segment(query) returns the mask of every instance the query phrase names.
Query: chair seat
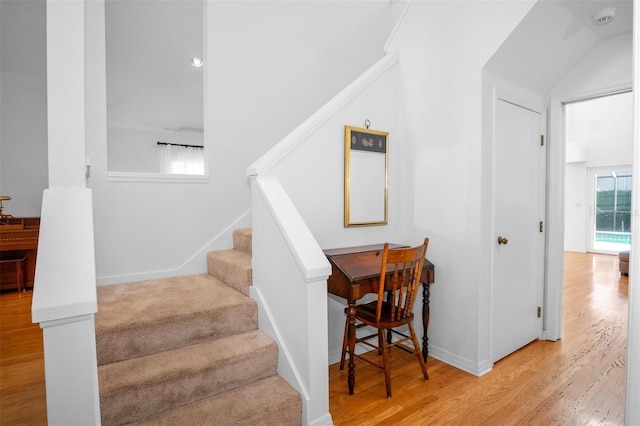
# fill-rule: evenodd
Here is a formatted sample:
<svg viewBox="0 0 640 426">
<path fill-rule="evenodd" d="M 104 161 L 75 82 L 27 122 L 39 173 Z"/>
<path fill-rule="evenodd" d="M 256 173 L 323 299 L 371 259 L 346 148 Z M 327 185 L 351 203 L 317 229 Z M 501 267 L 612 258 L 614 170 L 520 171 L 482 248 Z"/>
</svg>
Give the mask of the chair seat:
<svg viewBox="0 0 640 426">
<path fill-rule="evenodd" d="M 368 303 L 356 306 L 356 319 L 371 325 L 376 325 L 380 328 L 390 328 L 399 326 L 413 321 L 414 316 L 413 312 L 409 312 L 403 320 L 392 319 L 391 314 L 391 306 L 388 302 L 383 302 L 380 323 L 377 323 L 376 317 L 377 305 L 377 301 L 373 301 Z M 401 312 L 405 310 L 400 309 Z"/>
</svg>

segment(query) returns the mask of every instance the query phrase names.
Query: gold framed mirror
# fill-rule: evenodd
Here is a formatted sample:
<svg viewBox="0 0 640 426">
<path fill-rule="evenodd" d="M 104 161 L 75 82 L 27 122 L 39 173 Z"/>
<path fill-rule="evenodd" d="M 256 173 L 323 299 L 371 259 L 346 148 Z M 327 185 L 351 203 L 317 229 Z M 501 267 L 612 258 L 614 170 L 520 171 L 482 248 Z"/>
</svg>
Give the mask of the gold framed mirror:
<svg viewBox="0 0 640 426">
<path fill-rule="evenodd" d="M 388 221 L 388 132 L 350 126 L 345 126 L 345 160 L 344 183 L 344 227 L 387 225 Z"/>
</svg>

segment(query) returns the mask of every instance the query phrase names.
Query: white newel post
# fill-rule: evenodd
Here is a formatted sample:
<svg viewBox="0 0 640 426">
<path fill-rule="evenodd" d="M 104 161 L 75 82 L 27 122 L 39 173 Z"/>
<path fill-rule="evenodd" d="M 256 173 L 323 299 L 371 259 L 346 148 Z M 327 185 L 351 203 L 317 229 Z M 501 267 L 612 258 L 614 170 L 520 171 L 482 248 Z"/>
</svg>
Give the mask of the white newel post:
<svg viewBox="0 0 640 426">
<path fill-rule="evenodd" d="M 48 423 L 52 425 L 100 425 L 100 415 L 94 316 L 97 309 L 92 194 L 86 187 L 85 168 L 85 5 L 84 0 L 47 0 L 47 95 L 49 188 L 44 190 L 32 309 L 32 321 L 39 323 L 43 330 Z"/>
</svg>

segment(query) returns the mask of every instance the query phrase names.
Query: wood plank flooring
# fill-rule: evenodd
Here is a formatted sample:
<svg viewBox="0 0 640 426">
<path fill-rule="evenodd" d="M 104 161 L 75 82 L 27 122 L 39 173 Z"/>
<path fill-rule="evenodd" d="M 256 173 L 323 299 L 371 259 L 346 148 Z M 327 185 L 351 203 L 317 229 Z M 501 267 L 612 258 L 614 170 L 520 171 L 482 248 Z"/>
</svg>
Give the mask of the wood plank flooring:
<svg viewBox="0 0 640 426">
<path fill-rule="evenodd" d="M 479 378 L 430 358 L 427 365 L 430 379 L 423 381 L 416 359 L 410 359 L 395 366 L 391 371 L 393 398 L 386 400 L 383 372 L 365 363 L 356 361 L 356 389 L 354 395 L 348 395 L 347 371 L 340 372 L 338 364 L 330 365 L 330 411 L 335 425 L 524 425 L 622 425 L 624 420 L 625 368 L 628 310 L 628 278 L 619 275 L 617 256 L 571 253 L 565 253 L 565 279 L 563 339 L 556 342 L 536 341 L 496 363 L 491 372 Z"/>
<path fill-rule="evenodd" d="M 428 363 L 430 380 L 422 381 L 417 362 L 411 359 L 392 368 L 393 399 L 385 399 L 384 377 L 381 371 L 364 363 L 358 363 L 356 393 L 349 397 L 347 389 L 346 372 L 340 372 L 337 364 L 329 367 L 330 395 L 330 410 L 335 425 L 418 425 L 441 424 L 469 425 L 552 424 L 596 424 L 617 425 L 623 423 L 628 279 L 619 275 L 616 256 L 569 253 L 565 256 L 564 339 L 557 342 L 537 341 L 498 362 L 491 373 L 478 378 L 431 358 Z M 0 425 L 46 425 L 46 408 L 41 328 L 31 322 L 31 291 L 22 295 L 12 292 L 0 294 Z"/>
<path fill-rule="evenodd" d="M 39 325 L 31 323 L 31 311 L 32 291 L 28 289 L 25 293 L 9 292 L 0 293 L 0 425 L 47 425 L 44 369 L 43 340 L 42 331 Z"/>
</svg>

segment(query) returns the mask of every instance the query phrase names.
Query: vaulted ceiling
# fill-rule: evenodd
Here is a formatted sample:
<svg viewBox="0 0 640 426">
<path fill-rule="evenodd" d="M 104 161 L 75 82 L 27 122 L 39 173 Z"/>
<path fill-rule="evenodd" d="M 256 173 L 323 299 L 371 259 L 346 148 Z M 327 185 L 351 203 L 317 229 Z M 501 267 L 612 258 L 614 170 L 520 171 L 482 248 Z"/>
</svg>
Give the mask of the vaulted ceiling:
<svg viewBox="0 0 640 426">
<path fill-rule="evenodd" d="M 542 0 L 536 3 L 528 14 L 498 50 L 487 64 L 485 69 L 541 94 L 547 94 L 571 69 L 600 43 L 613 37 L 632 32 L 633 26 L 632 0 L 574 0 L 546 1 Z M 606 25 L 599 26 L 592 23 L 592 16 L 598 11 L 609 7 L 617 9 L 617 16 Z"/>
</svg>

